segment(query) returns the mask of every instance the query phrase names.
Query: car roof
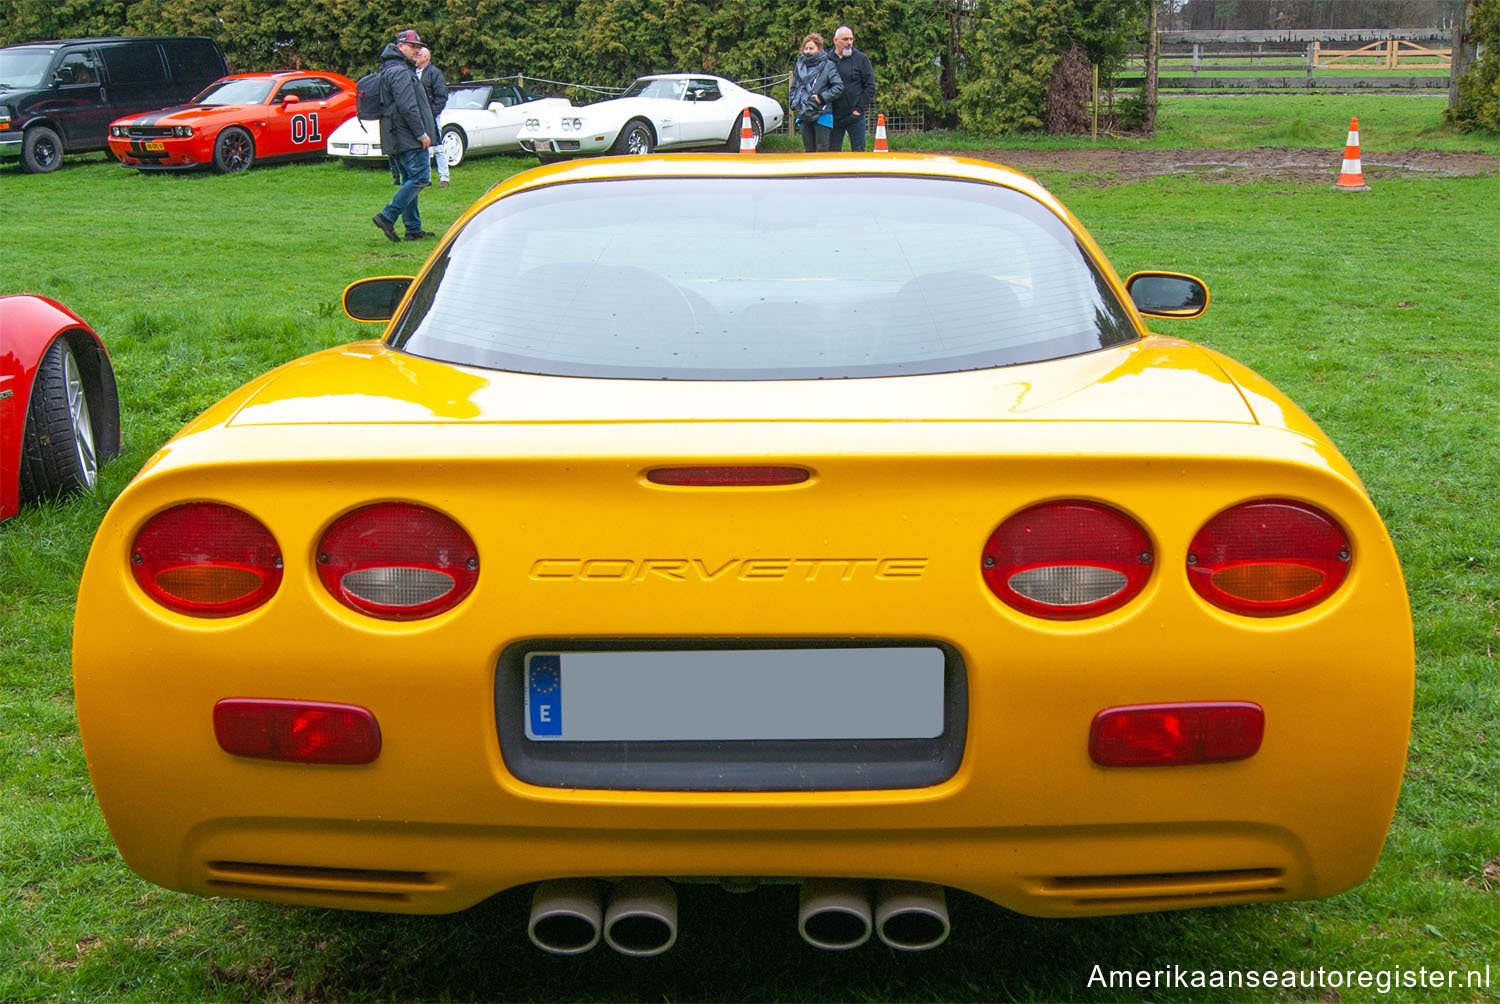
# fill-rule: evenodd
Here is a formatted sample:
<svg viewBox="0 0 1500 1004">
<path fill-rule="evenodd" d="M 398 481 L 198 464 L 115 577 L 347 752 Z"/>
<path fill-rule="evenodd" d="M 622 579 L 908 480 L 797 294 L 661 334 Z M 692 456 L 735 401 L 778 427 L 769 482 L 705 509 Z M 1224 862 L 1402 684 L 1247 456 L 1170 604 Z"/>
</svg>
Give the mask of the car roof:
<svg viewBox="0 0 1500 1004">
<path fill-rule="evenodd" d="M 769 154 L 754 156 L 702 154 L 674 154 L 669 157 L 605 157 L 574 160 L 518 174 L 495 186 L 483 202 L 515 190 L 565 182 L 643 178 L 716 178 L 839 176 L 877 175 L 939 178 L 953 181 L 999 184 L 1022 191 L 1066 215 L 1061 203 L 1030 176 L 996 163 L 947 155 L 887 153 L 869 153 L 820 158 L 796 154 Z"/>
<path fill-rule="evenodd" d="M 89 45 L 112 44 L 131 42 L 154 42 L 183 40 L 204 41 L 213 41 L 204 36 L 149 35 L 151 36 L 114 36 L 80 37 L 44 40 L 37 40 L 7 45 L 2 48 L 45 47 L 54 47 L 72 45 Z"/>
<path fill-rule="evenodd" d="M 241 79 L 271 79 L 306 76 L 343 76 L 333 71 L 295 70 L 284 70 L 280 71 L 249 71 L 224 75 L 218 80 Z"/>
</svg>

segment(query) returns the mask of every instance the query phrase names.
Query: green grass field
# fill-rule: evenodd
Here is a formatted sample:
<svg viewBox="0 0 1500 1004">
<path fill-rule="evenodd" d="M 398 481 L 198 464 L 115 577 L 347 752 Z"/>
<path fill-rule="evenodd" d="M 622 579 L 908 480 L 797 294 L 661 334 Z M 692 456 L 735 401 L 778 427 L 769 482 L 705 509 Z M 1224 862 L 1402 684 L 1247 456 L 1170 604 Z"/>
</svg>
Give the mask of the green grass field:
<svg viewBox="0 0 1500 1004">
<path fill-rule="evenodd" d="M 739 897 L 713 887 L 683 887 L 679 946 L 656 960 L 628 960 L 604 949 L 570 960 L 543 955 L 525 940 L 528 889 L 511 890 L 465 913 L 437 918 L 367 915 L 185 896 L 148 885 L 122 865 L 93 799 L 73 713 L 69 659 L 74 591 L 94 529 L 112 498 L 165 438 L 227 390 L 296 355 L 378 332 L 344 319 L 337 302 L 345 283 L 361 276 L 414 273 L 430 245 L 389 244 L 368 221 L 390 194 L 385 172 L 320 163 L 258 169 L 241 176 L 144 176 L 91 156 L 43 177 L 0 168 L 0 204 L 6 209 L 7 289 L 59 298 L 97 326 L 115 358 L 124 412 L 125 448 L 93 494 L 65 505 L 33 506 L 0 526 L 0 1000 L 1081 1000 L 1500 1001 L 1500 504 L 1500 179 L 1369 174 L 1373 192 L 1350 196 L 1320 179 L 1238 181 L 1234 173 L 1172 175 L 1125 183 L 1039 172 L 1099 240 L 1120 274 L 1151 267 L 1189 270 L 1209 281 L 1214 301 L 1204 318 L 1157 328 L 1225 350 L 1274 380 L 1324 426 L 1362 475 L 1396 542 L 1411 596 L 1417 639 L 1417 694 L 1407 776 L 1384 856 L 1368 883 L 1330 900 L 1079 921 L 1031 920 L 959 893 L 950 897 L 954 937 L 937 951 L 907 957 L 872 944 L 851 953 L 820 953 L 795 935 L 795 890 L 777 886 Z M 1440 127 L 1441 101 L 1323 97 L 1168 99 L 1156 145 L 1271 145 L 1299 120 L 1328 147 L 1335 172 L 1349 115 L 1359 114 L 1369 143 L 1497 152 L 1500 140 L 1457 136 Z M 1108 970 L 1325 971 L 1323 987 L 1285 989 L 1108 988 L 1090 980 Z M 423 195 L 424 224 L 441 231 L 493 183 L 529 162 L 488 157 L 455 168 L 453 187 Z M 1379 991 L 1379 980 L 1422 969 L 1489 972 L 1487 986 Z M 1328 971 L 1372 973 L 1372 986 L 1328 989 Z"/>
</svg>

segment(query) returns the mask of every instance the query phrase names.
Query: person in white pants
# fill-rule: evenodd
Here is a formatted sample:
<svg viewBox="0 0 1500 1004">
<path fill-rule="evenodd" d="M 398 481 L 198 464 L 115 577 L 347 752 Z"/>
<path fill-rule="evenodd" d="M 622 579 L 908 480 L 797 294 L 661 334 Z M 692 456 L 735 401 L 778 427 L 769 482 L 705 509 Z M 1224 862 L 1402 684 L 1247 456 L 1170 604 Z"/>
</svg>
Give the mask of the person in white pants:
<svg viewBox="0 0 1500 1004">
<path fill-rule="evenodd" d="M 441 70 L 431 63 L 431 50 L 424 44 L 418 52 L 416 74 L 428 96 L 434 120 L 440 115 L 448 99 L 448 88 Z M 440 187 L 450 187 L 450 172 L 446 148 L 440 134 L 430 148 L 437 168 Z"/>
</svg>

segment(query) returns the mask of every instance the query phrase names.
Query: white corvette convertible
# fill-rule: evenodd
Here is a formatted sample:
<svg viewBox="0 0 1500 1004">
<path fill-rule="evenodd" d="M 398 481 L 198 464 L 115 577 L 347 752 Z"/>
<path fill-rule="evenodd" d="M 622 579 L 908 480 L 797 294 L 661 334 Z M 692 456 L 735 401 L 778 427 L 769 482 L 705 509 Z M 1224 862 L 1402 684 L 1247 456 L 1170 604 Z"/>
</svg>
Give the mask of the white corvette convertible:
<svg viewBox="0 0 1500 1004">
<path fill-rule="evenodd" d="M 648 154 L 656 150 L 714 147 L 735 150 L 739 149 L 743 112 L 748 108 L 757 144 L 764 130 L 779 128 L 785 115 L 779 102 L 716 76 L 697 74 L 665 74 L 640 77 L 620 97 L 579 107 L 529 105 L 518 139 L 522 150 L 533 152 L 544 162 L 582 154 L 610 153 L 631 155 Z"/>
<path fill-rule="evenodd" d="M 474 80 L 451 85 L 447 105 L 439 117 L 441 139 L 447 149 L 450 166 L 456 166 L 467 156 L 479 153 L 498 153 L 519 150 L 518 135 L 524 120 L 547 108 L 570 109 L 571 103 L 562 98 L 541 98 L 512 81 Z M 354 159 L 383 160 L 387 157 L 381 147 L 379 121 L 353 118 L 330 134 L 327 151 L 330 156 Z"/>
</svg>

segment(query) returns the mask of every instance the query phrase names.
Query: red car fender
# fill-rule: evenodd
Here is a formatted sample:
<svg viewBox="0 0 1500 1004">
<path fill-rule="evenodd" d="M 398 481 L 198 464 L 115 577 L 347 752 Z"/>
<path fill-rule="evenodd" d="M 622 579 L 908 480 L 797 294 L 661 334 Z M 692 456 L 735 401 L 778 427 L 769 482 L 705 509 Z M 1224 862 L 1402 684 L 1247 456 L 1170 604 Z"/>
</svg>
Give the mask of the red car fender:
<svg viewBox="0 0 1500 1004">
<path fill-rule="evenodd" d="M 45 297 L 30 295 L 0 296 L 0 521 L 15 514 L 19 507 L 19 472 L 25 427 L 37 370 L 45 353 L 57 338 L 67 338 L 86 384 L 92 412 L 102 417 L 103 427 L 95 432 L 100 459 L 117 455 L 120 447 L 117 392 L 112 363 L 103 343 L 89 325 L 63 305 Z"/>
</svg>

